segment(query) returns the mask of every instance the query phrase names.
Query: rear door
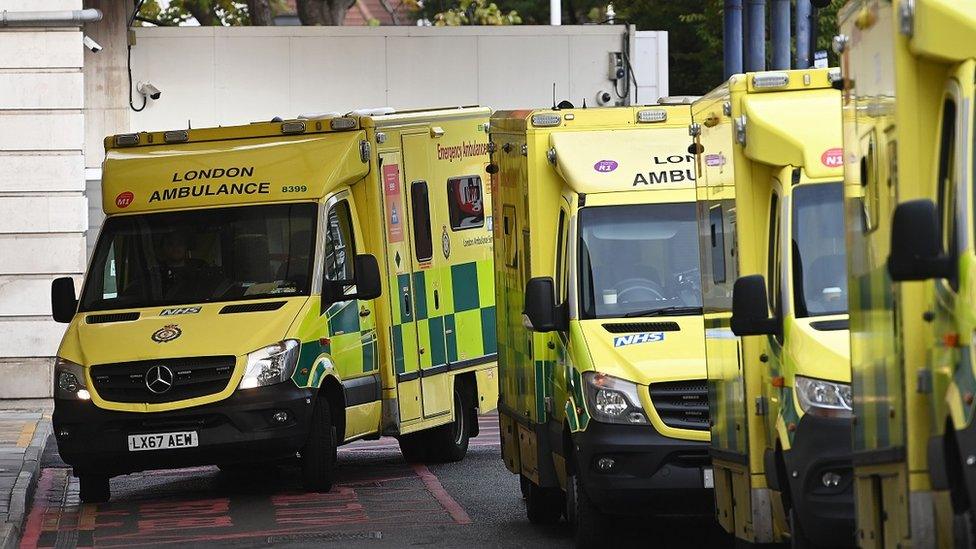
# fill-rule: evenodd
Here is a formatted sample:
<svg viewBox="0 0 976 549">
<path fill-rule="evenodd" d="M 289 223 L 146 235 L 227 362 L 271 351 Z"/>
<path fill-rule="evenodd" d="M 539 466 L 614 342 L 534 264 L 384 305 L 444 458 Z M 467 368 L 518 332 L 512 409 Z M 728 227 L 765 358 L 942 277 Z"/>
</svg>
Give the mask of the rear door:
<svg viewBox="0 0 976 549">
<path fill-rule="evenodd" d="M 446 231 L 442 218 L 445 213 L 443 182 L 435 182 L 428 159 L 429 133 L 425 132 L 402 135 L 402 144 L 408 216 L 411 231 L 408 237 L 412 246 L 410 283 L 413 294 L 413 313 L 419 361 L 422 414 L 426 418 L 450 413 L 453 393 L 450 386 L 450 376 L 446 374 L 448 366 L 443 309 L 446 305 L 441 287 L 441 273 L 449 255 L 444 246 L 442 231 Z"/>
</svg>

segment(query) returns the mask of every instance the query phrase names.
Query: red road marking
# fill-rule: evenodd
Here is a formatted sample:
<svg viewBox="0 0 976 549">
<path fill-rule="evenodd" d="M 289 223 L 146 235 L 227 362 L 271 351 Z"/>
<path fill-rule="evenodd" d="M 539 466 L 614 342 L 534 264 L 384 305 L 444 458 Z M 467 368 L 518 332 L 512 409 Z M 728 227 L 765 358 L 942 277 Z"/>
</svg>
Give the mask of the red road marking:
<svg viewBox="0 0 976 549">
<path fill-rule="evenodd" d="M 423 464 L 412 464 L 413 469 L 422 480 L 430 493 L 436 498 L 441 505 L 452 517 L 456 523 L 464 525 L 472 522 L 469 516 L 460 504 L 455 500 L 450 495 L 442 485 L 434 474 Z"/>
<path fill-rule="evenodd" d="M 20 547 L 25 547 L 30 548 L 37 547 L 42 530 L 45 507 L 40 505 L 35 504 L 32 508 L 27 521 L 21 541 Z M 53 481 L 53 471 L 49 469 L 43 469 L 35 493 L 39 494 L 43 494 L 52 489 Z"/>
</svg>

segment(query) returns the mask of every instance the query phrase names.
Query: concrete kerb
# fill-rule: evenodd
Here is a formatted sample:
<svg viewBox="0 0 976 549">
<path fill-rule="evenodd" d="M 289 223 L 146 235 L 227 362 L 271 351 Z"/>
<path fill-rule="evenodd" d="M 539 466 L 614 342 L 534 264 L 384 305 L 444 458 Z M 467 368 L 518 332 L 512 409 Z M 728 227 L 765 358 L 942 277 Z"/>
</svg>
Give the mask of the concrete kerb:
<svg viewBox="0 0 976 549">
<path fill-rule="evenodd" d="M 23 526 L 39 479 L 42 457 L 52 430 L 50 420 L 43 416 L 38 422 L 29 446 L 25 449 L 23 465 L 11 493 L 7 521 L 0 525 L 0 549 L 14 549 L 19 546 Z"/>
</svg>

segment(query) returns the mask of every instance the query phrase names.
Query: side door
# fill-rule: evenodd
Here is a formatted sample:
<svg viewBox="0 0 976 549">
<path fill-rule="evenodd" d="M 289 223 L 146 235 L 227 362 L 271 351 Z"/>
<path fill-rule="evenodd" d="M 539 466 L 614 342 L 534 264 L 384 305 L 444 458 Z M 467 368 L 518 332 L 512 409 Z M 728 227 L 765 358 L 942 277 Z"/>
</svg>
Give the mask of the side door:
<svg viewBox="0 0 976 549">
<path fill-rule="evenodd" d="M 783 335 L 768 335 L 766 339 L 759 364 L 763 395 L 767 404 L 767 410 L 764 417 L 766 426 L 767 445 L 771 445 L 777 438 L 777 427 L 784 407 L 792 406 L 792 397 L 785 391 L 782 374 L 783 362 L 786 358 L 783 352 Z M 766 278 L 769 303 L 773 317 L 783 319 L 783 268 L 782 263 L 785 253 L 783 233 L 784 227 L 783 216 L 785 201 L 778 181 L 774 180 L 771 186 L 768 221 Z M 789 441 L 782 441 L 785 446 Z"/>
<path fill-rule="evenodd" d="M 357 386 L 356 381 L 349 385 L 349 380 L 373 375 L 378 369 L 378 359 L 376 351 L 375 322 L 373 312 L 373 302 L 352 299 L 329 304 L 324 313 L 328 328 L 328 350 L 345 385 Z M 323 270 L 325 278 L 330 281 L 352 281 L 354 276 L 354 257 L 364 246 L 351 194 L 347 191 L 342 191 L 327 200 L 325 219 L 324 263 Z M 367 400 L 347 402 L 350 406 L 373 401 L 367 396 L 376 392 L 367 390 L 355 393 Z M 355 293 L 357 287 L 350 285 L 344 288 L 346 294 Z"/>
<path fill-rule="evenodd" d="M 973 419 L 973 405 L 964 398 L 976 389 L 976 378 L 974 374 L 970 340 L 975 328 L 973 305 L 971 301 L 976 284 L 973 279 L 976 263 L 973 256 L 972 207 L 972 165 L 973 71 L 972 64 L 968 63 L 961 66 L 946 88 L 943 102 L 937 161 L 937 178 L 936 182 L 937 204 L 942 228 L 943 248 L 952 260 L 953 269 L 949 277 L 934 281 L 936 315 L 934 323 L 935 335 L 931 344 L 932 372 L 949 372 L 949 378 L 935 374 L 934 382 L 935 395 L 947 395 L 945 399 L 939 398 L 933 399 L 936 422 L 947 415 L 942 407 L 947 405 L 956 429 L 964 429 Z M 961 82 L 971 83 L 964 86 Z"/>
<path fill-rule="evenodd" d="M 409 191 L 409 184 L 404 184 L 402 155 L 399 151 L 380 152 L 381 178 L 383 189 L 387 279 L 389 287 L 385 299 L 390 308 L 391 324 L 390 328 L 391 354 L 393 358 L 393 371 L 397 380 L 397 396 L 400 421 L 406 422 L 418 419 L 422 416 L 420 381 L 420 350 L 418 344 L 413 285 L 411 274 L 414 269 L 411 222 L 408 213 L 407 195 Z"/>
</svg>

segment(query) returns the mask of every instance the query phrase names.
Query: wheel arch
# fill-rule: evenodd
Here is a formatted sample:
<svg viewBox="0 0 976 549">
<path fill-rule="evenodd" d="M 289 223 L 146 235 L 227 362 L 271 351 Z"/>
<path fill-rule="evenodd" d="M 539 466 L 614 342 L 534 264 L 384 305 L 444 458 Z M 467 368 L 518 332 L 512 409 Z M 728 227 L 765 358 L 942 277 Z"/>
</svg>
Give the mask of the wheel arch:
<svg viewBox="0 0 976 549">
<path fill-rule="evenodd" d="M 345 439 L 346 419 L 346 411 L 344 390 L 341 383 L 335 375 L 328 374 L 323 377 L 316 394 L 316 399 L 320 396 L 324 396 L 329 406 L 332 423 L 336 431 L 336 444 L 341 445 Z"/>
</svg>

